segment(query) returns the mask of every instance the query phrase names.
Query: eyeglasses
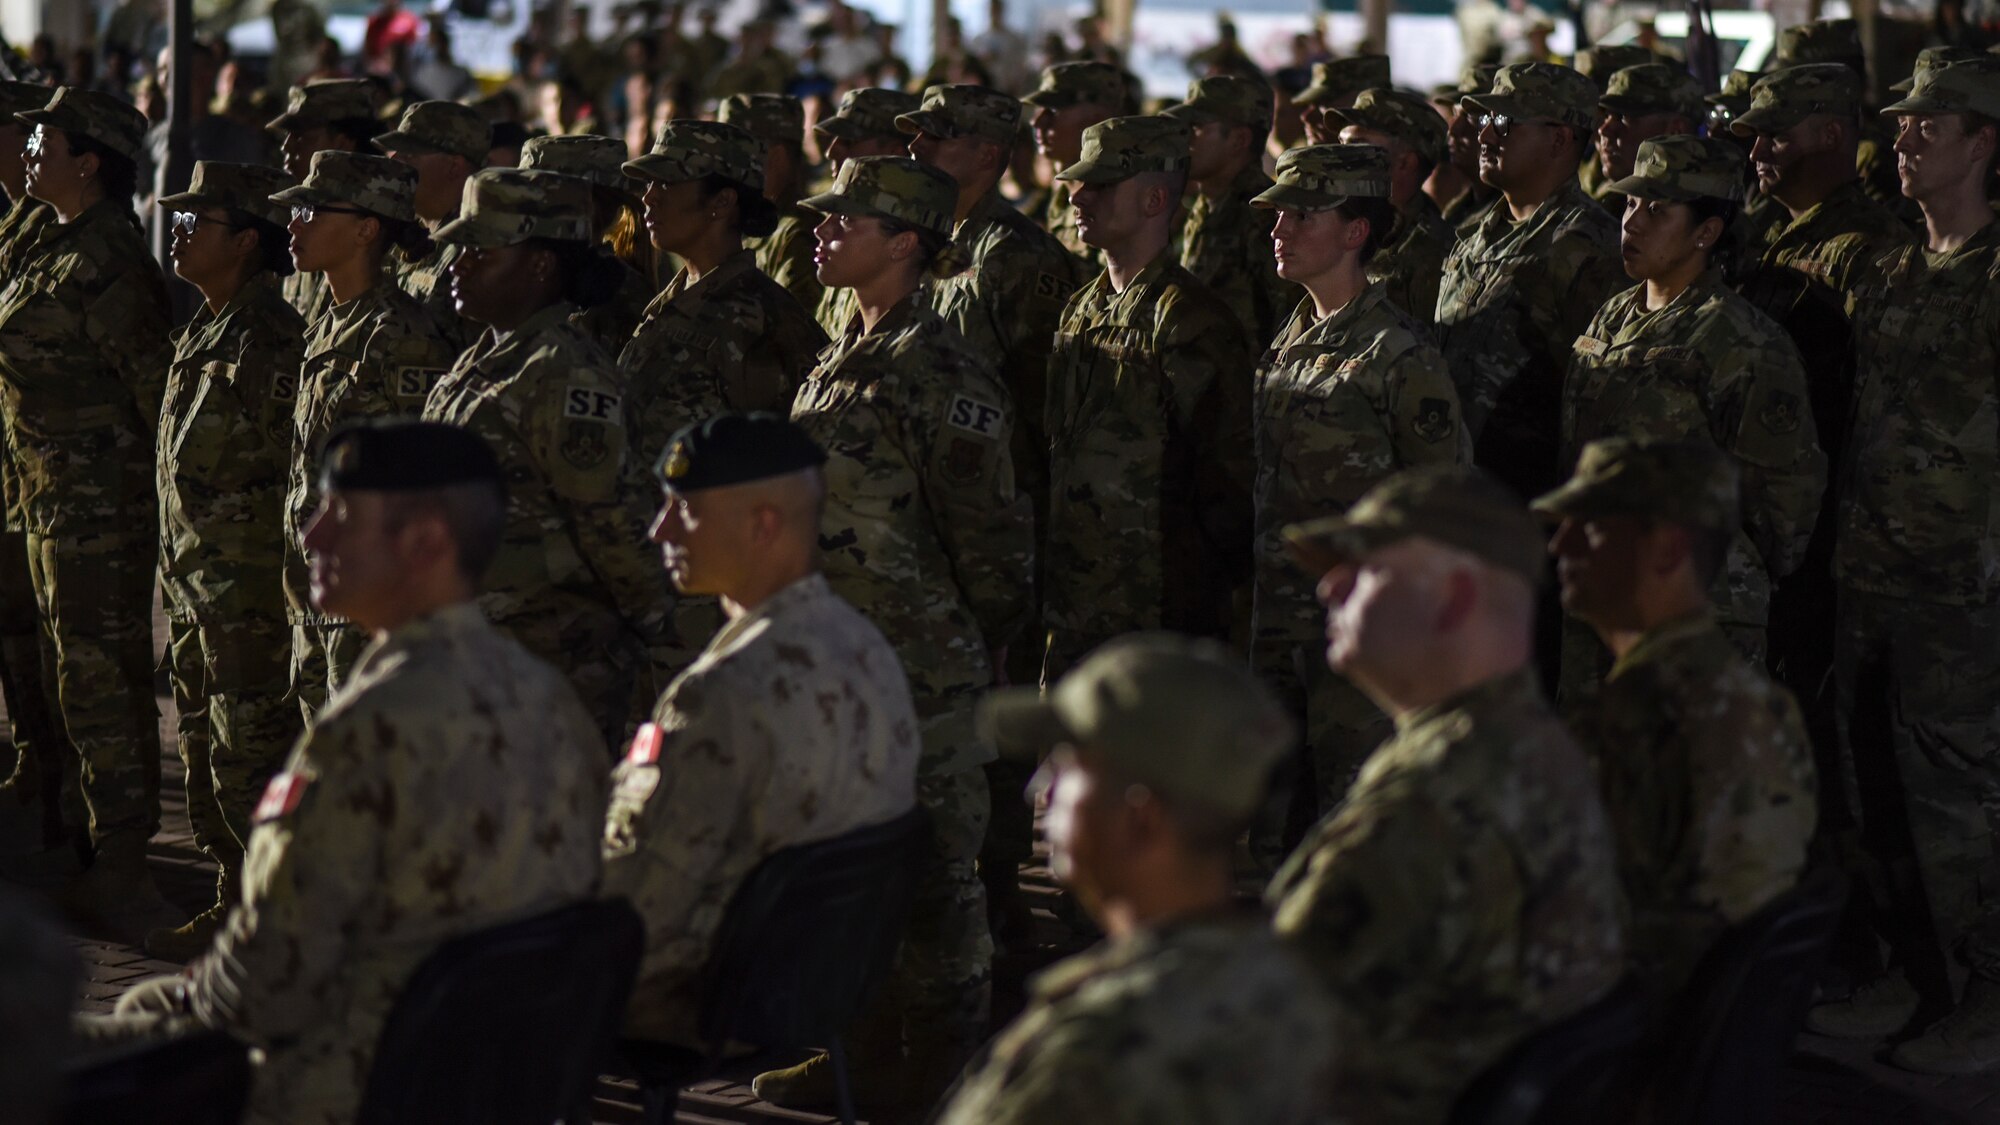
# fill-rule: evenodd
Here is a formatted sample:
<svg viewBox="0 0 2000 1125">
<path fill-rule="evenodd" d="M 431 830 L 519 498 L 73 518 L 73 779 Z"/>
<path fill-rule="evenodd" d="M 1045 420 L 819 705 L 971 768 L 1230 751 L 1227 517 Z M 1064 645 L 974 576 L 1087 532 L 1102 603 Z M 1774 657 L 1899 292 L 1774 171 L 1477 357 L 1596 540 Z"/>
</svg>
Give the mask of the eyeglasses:
<svg viewBox="0 0 2000 1125">
<path fill-rule="evenodd" d="M 317 215 L 333 214 L 366 215 L 370 213 L 360 209 L 327 205 L 299 204 L 292 207 L 292 221 L 303 224 L 312 223 Z"/>
<path fill-rule="evenodd" d="M 1552 125 L 1558 123 L 1547 119 L 1531 118 L 1518 118 L 1505 114 L 1482 113 L 1477 119 L 1478 128 L 1483 129 L 1492 128 L 1497 136 L 1503 140 L 1508 138 L 1516 125 L 1533 124 Z"/>
<path fill-rule="evenodd" d="M 174 232 L 192 236 L 203 223 L 217 225 L 234 230 L 241 229 L 239 225 L 222 219 L 215 219 L 187 211 L 177 211 L 172 213 L 171 224 Z"/>
<path fill-rule="evenodd" d="M 24 145 L 24 154 L 29 157 L 39 158 L 45 153 L 47 144 L 47 133 L 44 127 L 40 125 L 36 125 L 29 135 Z"/>
</svg>

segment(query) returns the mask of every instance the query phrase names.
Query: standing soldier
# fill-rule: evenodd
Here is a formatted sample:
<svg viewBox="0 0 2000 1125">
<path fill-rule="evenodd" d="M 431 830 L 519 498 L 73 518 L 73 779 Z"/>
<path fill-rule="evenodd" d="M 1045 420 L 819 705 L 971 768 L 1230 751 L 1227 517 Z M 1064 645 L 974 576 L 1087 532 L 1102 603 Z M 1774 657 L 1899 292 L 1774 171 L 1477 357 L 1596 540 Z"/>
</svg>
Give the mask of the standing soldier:
<svg viewBox="0 0 2000 1125">
<path fill-rule="evenodd" d="M 343 151 L 374 155 L 378 152 L 372 141 L 381 126 L 377 118 L 382 87 L 367 79 L 326 79 L 291 88 L 284 112 L 267 124 L 266 129 L 280 136 L 283 167 L 294 182 L 302 182 L 310 172 L 311 156 L 320 151 Z M 309 327 L 324 311 L 329 301 L 323 274 L 296 270 L 283 280 L 283 294 Z"/>
<path fill-rule="evenodd" d="M 435 233 L 440 244 L 457 247 L 451 284 L 463 316 L 487 327 L 431 392 L 423 413 L 428 420 L 459 425 L 485 439 L 511 483 L 502 542 L 480 597 L 483 614 L 534 654 L 565 671 L 609 745 L 616 746 L 667 682 L 671 659 L 671 594 L 643 539 L 649 505 L 630 460 L 625 375 L 589 334 L 571 320 L 578 309 L 609 299 L 619 277 L 617 265 L 594 250 L 591 195 L 587 181 L 547 171 L 488 169 L 469 179 L 461 216 Z"/>
<path fill-rule="evenodd" d="M 1805 65 L 1839 65 L 1854 77 L 1858 89 L 1867 89 L 1868 65 L 1859 22 L 1854 18 L 1819 19 L 1787 27 L 1779 36 L 1768 68 L 1773 73 Z M 1882 118 L 1864 113 L 1859 124 L 1859 137 L 1853 154 L 1863 191 L 1897 215 L 1900 221 L 1919 226 L 1920 212 L 1900 190 L 1893 131 Z"/>
<path fill-rule="evenodd" d="M 1049 684 L 1087 652 L 1123 632 L 1160 629 L 1223 637 L 1230 621 L 1230 590 L 1249 576 L 1252 351 L 1226 304 L 1171 259 L 1170 230 L 1186 181 L 1190 133 L 1182 122 L 1158 116 L 1111 119 L 1087 129 L 1081 159 L 1057 174 L 1074 187 L 1081 232 L 1107 258 L 1107 268 L 1074 295 L 1065 310 L 1050 368 L 1046 414 L 1051 460 L 1042 617 L 1048 634 L 1042 677 Z"/>
<path fill-rule="evenodd" d="M 1464 99 L 1479 112 L 1480 177 L 1502 194 L 1461 236 L 1444 269 L 1437 310 L 1438 342 L 1454 374 L 1478 462 L 1522 495 L 1538 495 L 1557 483 L 1561 385 L 1574 341 L 1605 299 L 1625 285 L 1617 249 L 1617 221 L 1587 197 L 1575 178 L 1597 102 L 1597 87 L 1576 71 L 1543 62 L 1504 66 L 1496 75 L 1492 92 Z"/>
<path fill-rule="evenodd" d="M 1034 108 L 1030 122 L 1038 151 L 1058 170 L 1068 167 L 1080 159 L 1083 134 L 1087 128 L 1117 115 L 1136 112 L 1123 72 L 1117 66 L 1103 62 L 1082 61 L 1057 63 L 1044 69 L 1036 89 L 1020 99 L 1024 105 Z M 1044 225 L 1070 253 L 1088 261 L 1097 261 L 1094 249 L 1080 235 L 1068 185 L 1059 182 L 1052 190 Z"/>
<path fill-rule="evenodd" d="M 145 116 L 112 95 L 59 86 L 44 107 L 16 115 L 33 130 L 26 147 L 26 189 L 52 210 L 17 250 L 15 272 L 0 292 L 0 406 L 21 491 L 30 573 L 41 621 L 51 709 L 69 738 L 62 771 L 81 782 L 94 860 L 73 891 L 73 906 L 133 943 L 170 911 L 145 867 L 144 847 L 159 825 L 160 747 L 152 684 L 151 612 L 158 548 L 152 445 L 169 358 L 166 290 L 131 209 Z"/>
<path fill-rule="evenodd" d="M 901 116 L 918 111 L 922 99 L 916 94 L 878 87 L 864 87 L 843 93 L 837 112 L 814 123 L 813 131 L 834 175 L 847 159 L 862 156 L 904 155 L 908 150 L 908 139 L 897 123 Z M 852 289 L 823 289 L 819 304 L 813 312 L 820 325 L 829 334 L 839 333 L 853 312 Z"/>
<path fill-rule="evenodd" d="M 491 145 L 491 127 L 477 109 L 447 101 L 419 101 L 406 108 L 395 131 L 377 136 L 373 141 L 383 153 L 417 170 L 417 179 L 413 207 L 417 217 L 432 234 L 458 215 L 465 181 L 485 164 Z M 464 350 L 478 331 L 459 316 L 452 297 L 450 269 L 459 252 L 450 247 L 433 245 L 420 255 L 403 254 L 396 282 L 432 315 L 453 355 Z"/>
<path fill-rule="evenodd" d="M 1326 634 L 1313 583 L 1291 560 L 1281 533 L 1286 526 L 1352 505 L 1367 491 L 1402 469 L 1429 464 L 1462 464 L 1470 454 L 1449 369 L 1417 320 L 1405 314 L 1364 271 L 1394 224 L 1392 165 L 1385 150 L 1363 145 L 1326 145 L 1291 149 L 1279 159 L 1277 183 L 1256 201 L 1276 214 L 1278 269 L 1308 293 L 1268 351 L 1257 376 L 1255 411 L 1255 590 L 1252 664 L 1302 722 L 1318 817 L 1333 808 L 1368 754 L 1389 735 L 1387 718 L 1351 684 L 1327 668 L 1321 656 Z"/>
<path fill-rule="evenodd" d="M 1027 623 L 1033 547 L 1030 503 L 1015 487 L 1009 452 L 1012 404 L 989 361 L 923 303 L 919 290 L 925 273 L 958 272 L 950 242 L 956 187 L 944 173 L 906 157 L 850 159 L 829 191 L 804 202 L 826 216 L 817 231 L 821 282 L 856 289 L 858 313 L 799 392 L 792 416 L 827 452 L 827 498 L 820 536 L 828 582 L 882 629 L 907 670 L 922 737 L 916 796 L 932 823 L 933 841 L 920 860 L 911 918 L 884 1013 L 864 1020 L 851 1045 L 858 1070 L 873 1072 L 883 1096 L 915 1109 L 935 1100 L 986 1031 L 992 949 L 982 887 L 975 870 L 990 803 L 983 766 L 995 753 L 977 733 L 973 707 Z M 831 1070 L 822 1054 L 795 1068 L 761 1075 L 753 1085 L 760 1097 L 786 1105 L 832 1101 Z M 907 1035 L 909 1058 L 899 1063 L 900 1038 Z"/>
<path fill-rule="evenodd" d="M 160 575 L 170 634 L 167 662 L 176 704 L 179 750 L 186 767 L 187 806 L 196 844 L 218 864 L 217 899 L 180 929 L 151 934 L 146 950 L 157 958 L 184 962 L 206 947 L 237 900 L 254 804 L 299 733 L 299 715 L 287 698 L 290 644 L 283 587 L 283 511 L 305 325 L 280 292 L 277 279 L 292 269 L 285 226 L 290 211 L 270 197 L 294 182 L 285 172 L 261 166 L 200 162 L 187 192 L 163 197 L 159 204 L 171 209 L 175 273 L 199 289 L 205 302 L 179 336 L 160 415 L 157 480 L 161 512 Z"/>
<path fill-rule="evenodd" d="M 777 210 L 777 223 L 771 234 L 749 241 L 761 270 L 792 295 L 799 307 L 813 313 L 819 306 L 823 290 L 815 275 L 813 230 L 816 218 L 798 204 L 805 186 L 808 169 L 803 151 L 804 109 L 798 98 L 776 94 L 735 94 L 723 101 L 717 120 L 742 129 L 764 143 L 762 193 Z"/>
<path fill-rule="evenodd" d="M 1390 89 L 1364 90 L 1352 107 L 1334 112 L 1344 124 L 1339 134 L 1343 144 L 1379 146 L 1388 156 L 1389 201 L 1394 209 L 1394 226 L 1382 235 L 1379 250 L 1367 262 L 1368 280 L 1383 286 L 1390 301 L 1400 310 L 1428 328 L 1434 321 L 1442 268 L 1455 242 L 1456 233 L 1421 187 L 1444 156 L 1447 141 L 1445 127 L 1429 104 L 1418 95 Z"/>
<path fill-rule="evenodd" d="M 291 205 L 291 253 L 296 270 L 325 273 L 330 306 L 308 329 L 294 418 L 294 440 L 285 507 L 284 541 L 287 611 L 293 627 L 291 689 L 309 725 L 367 644 L 361 632 L 314 609 L 309 593 L 309 562 L 301 537 L 318 501 L 315 474 L 322 445 L 339 424 L 356 418 L 417 415 L 435 382 L 456 357 L 428 312 L 384 273 L 390 247 L 422 237 L 413 207 L 417 173 L 407 165 L 384 157 L 325 150 L 314 155 L 306 182 L 273 194 L 274 201 Z"/>
<path fill-rule="evenodd" d="M 1282 280 L 1276 272 L 1271 243 L 1271 216 L 1250 204 L 1272 181 L 1263 171 L 1262 156 L 1272 123 L 1274 93 L 1264 80 L 1224 76 L 1199 79 L 1190 86 L 1187 100 L 1164 111 L 1164 115 L 1186 122 L 1191 128 L 1189 180 L 1195 191 L 1179 233 L 1182 266 L 1227 302 L 1252 347 L 1268 344 L 1300 296 L 1297 287 Z"/>
<path fill-rule="evenodd" d="M 1813 1031 L 1855 1038 L 1878 1038 L 1898 1032 L 1924 1006 L 1941 1009 L 1952 1000 L 1953 954 L 1971 974 L 1949 1015 L 1893 1049 L 1894 1064 L 1924 1073 L 1955 1074 L 1990 1069 L 2000 1058 L 2000 924 L 1990 884 L 2000 797 L 2000 764 L 1992 734 L 2000 725 L 2000 545 L 1991 518 L 2000 484 L 2000 440 L 1991 421 L 2000 410 L 2000 226 L 1986 198 L 2000 145 L 2000 64 L 1983 60 L 1945 65 L 1884 112 L 1900 119 L 1895 146 L 1905 192 L 1925 214 L 1925 244 L 1895 251 L 1857 302 L 1858 380 L 1854 426 L 1841 469 L 1834 567 L 1838 590 L 1836 672 L 1843 794 L 1859 803 L 1865 836 L 1876 851 L 1861 885 L 1886 888 L 1889 900 L 1873 902 L 1892 948 L 1891 973 L 1809 1016 Z"/>
<path fill-rule="evenodd" d="M 593 240 L 604 252 L 614 255 L 621 266 L 618 285 L 611 299 L 576 311 L 577 323 L 609 354 L 615 355 L 625 344 L 658 290 L 653 278 L 654 254 L 644 220 L 643 206 L 622 169 L 628 154 L 623 142 L 611 137 L 584 135 L 531 137 L 522 147 L 519 167 L 525 170 L 545 170 L 583 178 L 591 183 Z"/>
<path fill-rule="evenodd" d="M 1639 145 L 1652 137 L 1692 134 L 1705 118 L 1700 86 L 1683 67 L 1651 62 L 1614 71 L 1598 104 L 1596 181 L 1587 185 L 1588 193 L 1616 216 L 1624 210 L 1624 204 L 1610 188 L 1612 182 L 1630 176 Z"/>
<path fill-rule="evenodd" d="M 1302 120 L 1308 144 L 1335 143 L 1343 123 L 1333 112 L 1351 107 L 1365 89 L 1392 87 L 1389 56 L 1374 54 L 1361 54 L 1314 64 L 1311 83 L 1292 99 L 1294 104 L 1303 107 Z"/>
</svg>

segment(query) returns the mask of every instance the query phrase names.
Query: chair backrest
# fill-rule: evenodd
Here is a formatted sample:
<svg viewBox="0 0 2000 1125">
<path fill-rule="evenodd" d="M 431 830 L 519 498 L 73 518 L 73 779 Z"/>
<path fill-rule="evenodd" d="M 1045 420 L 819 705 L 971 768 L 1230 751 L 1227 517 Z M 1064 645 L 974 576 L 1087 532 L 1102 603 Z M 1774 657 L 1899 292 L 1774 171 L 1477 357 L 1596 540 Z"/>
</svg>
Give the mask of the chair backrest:
<svg viewBox="0 0 2000 1125">
<path fill-rule="evenodd" d="M 64 1125 L 236 1125 L 246 1108 L 252 1067 L 246 1045 L 221 1031 L 205 1031 L 161 1042 L 149 1042 L 81 1056 L 70 1065 L 70 1096 L 58 1119 Z"/>
<path fill-rule="evenodd" d="M 1847 895 L 1847 877 L 1826 867 L 1726 932 L 1703 958 L 1675 1010 L 1654 1088 L 1662 1110 L 1658 1120 L 1719 1125 L 1770 1120 L 1778 1075 L 1787 1060 L 1810 1003 L 1815 980 L 1833 938 Z"/>
<path fill-rule="evenodd" d="M 580 903 L 455 939 L 441 946 L 422 963 L 402 991 L 380 1036 L 359 1121 L 364 1125 L 473 1125 L 545 1125 L 564 1117 L 587 1097 L 626 1005 L 643 945 L 643 924 L 623 898 Z"/>
<path fill-rule="evenodd" d="M 1641 989 L 1628 978 L 1601 999 L 1571 1017 L 1528 1036 L 1478 1076 L 1454 1103 L 1449 1125 L 1553 1125 L 1617 1120 L 1605 1111 L 1627 1069 L 1629 1055 L 1644 1033 L 1649 1008 Z"/>
<path fill-rule="evenodd" d="M 702 977 L 700 1031 L 712 1057 L 729 1040 L 769 1047 L 820 1046 L 846 1029 L 874 982 L 884 975 L 892 960 L 907 917 L 921 843 L 929 829 L 927 815 L 918 807 L 892 821 L 779 851 L 761 862 L 732 897 Z"/>
</svg>

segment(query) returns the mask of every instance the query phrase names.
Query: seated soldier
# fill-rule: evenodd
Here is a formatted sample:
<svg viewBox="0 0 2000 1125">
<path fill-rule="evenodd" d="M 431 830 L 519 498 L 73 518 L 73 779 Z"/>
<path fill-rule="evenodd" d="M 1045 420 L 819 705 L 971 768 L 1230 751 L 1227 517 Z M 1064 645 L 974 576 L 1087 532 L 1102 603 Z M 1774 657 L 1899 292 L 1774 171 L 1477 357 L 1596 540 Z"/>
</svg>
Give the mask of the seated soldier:
<svg viewBox="0 0 2000 1125">
<path fill-rule="evenodd" d="M 1709 444 L 1612 438 L 1586 445 L 1572 479 L 1531 506 L 1558 526 L 1549 550 L 1557 556 L 1564 610 L 1592 627 L 1616 659 L 1600 691 L 1572 722 L 1580 742 L 1594 759 L 1617 845 L 1620 876 L 1631 907 L 1630 962 L 1648 991 L 1661 1000 L 1678 994 L 1702 956 L 1724 930 L 1796 884 L 1804 867 L 1817 807 L 1813 761 L 1800 713 L 1790 694 L 1741 656 L 1717 623 L 1707 592 L 1739 524 L 1740 473 L 1733 458 Z"/>
<path fill-rule="evenodd" d="M 1316 825 L 1276 875 L 1267 893 L 1278 933 L 1305 956 L 1358 1026 L 1354 1042 L 1344 1040 L 1336 1072 L 1337 1112 L 1370 1125 L 1443 1122 L 1461 1090 L 1523 1037 L 1578 1012 L 1613 988 L 1623 969 L 1622 905 L 1608 820 L 1582 752 L 1546 704 L 1530 662 L 1536 591 L 1545 563 L 1545 538 L 1508 488 L 1475 469 L 1430 467 L 1406 470 L 1378 485 L 1343 515 L 1294 526 L 1285 532 L 1301 562 L 1321 574 L 1317 595 L 1327 607 L 1327 659 L 1394 719 L 1396 733 L 1369 757 L 1342 804 Z"/>
<path fill-rule="evenodd" d="M 1163 633 L 1140 633 L 1109 642 L 1060 679 L 1046 697 L 1033 688 L 1006 689 L 987 701 L 984 718 L 1004 754 L 1027 759 L 1048 755 L 1037 785 L 1048 788 L 1052 868 L 1105 931 L 1107 941 L 1042 973 L 1023 1012 L 969 1067 L 938 1119 L 942 1125 L 1039 1125 L 1060 1121 L 1101 1125 L 1287 1125 L 1320 1120 L 1334 1048 L 1334 1011 L 1304 965 L 1281 948 L 1256 913 L 1232 908 L 1232 851 L 1262 799 L 1272 769 L 1294 744 L 1296 734 L 1279 701 L 1219 645 Z"/>
<path fill-rule="evenodd" d="M 650 532 L 679 591 L 720 597 L 726 620 L 700 657 L 667 688 L 613 776 L 613 798 L 604 830 L 605 894 L 628 896 L 646 923 L 646 945 L 622 1034 L 630 1038 L 696 1045 L 696 978 L 735 889 L 774 851 L 890 820 L 914 807 L 919 733 L 903 668 L 882 634 L 849 604 L 832 593 L 818 568 L 823 451 L 803 430 L 776 415 L 724 413 L 682 429 L 669 440 L 657 470 L 666 498 Z"/>
<path fill-rule="evenodd" d="M 243 875 L 243 897 L 208 951 L 179 976 L 145 981 L 121 998 L 115 1015 L 82 1018 L 80 1033 L 97 1042 L 220 1027 L 263 1048 L 246 1122 L 292 1125 L 352 1125 L 382 1026 L 407 978 L 432 951 L 449 940 L 590 896 L 601 869 L 593 832 L 606 806 L 605 754 L 594 723 L 564 678 L 486 622 L 474 603 L 481 575 L 500 545 L 506 493 L 493 452 L 470 431 L 437 423 L 400 422 L 349 428 L 330 438 L 322 462 L 322 499 L 304 534 L 315 606 L 367 630 L 373 641 L 264 793 L 255 812 Z"/>
</svg>

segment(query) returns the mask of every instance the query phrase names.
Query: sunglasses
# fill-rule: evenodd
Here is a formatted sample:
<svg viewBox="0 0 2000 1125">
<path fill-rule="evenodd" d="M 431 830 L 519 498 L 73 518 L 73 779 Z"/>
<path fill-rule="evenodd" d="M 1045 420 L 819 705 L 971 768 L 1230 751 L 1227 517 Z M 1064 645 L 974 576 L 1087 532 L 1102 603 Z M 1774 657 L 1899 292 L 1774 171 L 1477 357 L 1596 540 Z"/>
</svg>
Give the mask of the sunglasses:
<svg viewBox="0 0 2000 1125">
<path fill-rule="evenodd" d="M 326 205 L 299 204 L 292 207 L 292 221 L 306 225 L 313 222 L 316 216 L 328 214 L 366 215 L 370 213 L 357 208 Z"/>
</svg>

